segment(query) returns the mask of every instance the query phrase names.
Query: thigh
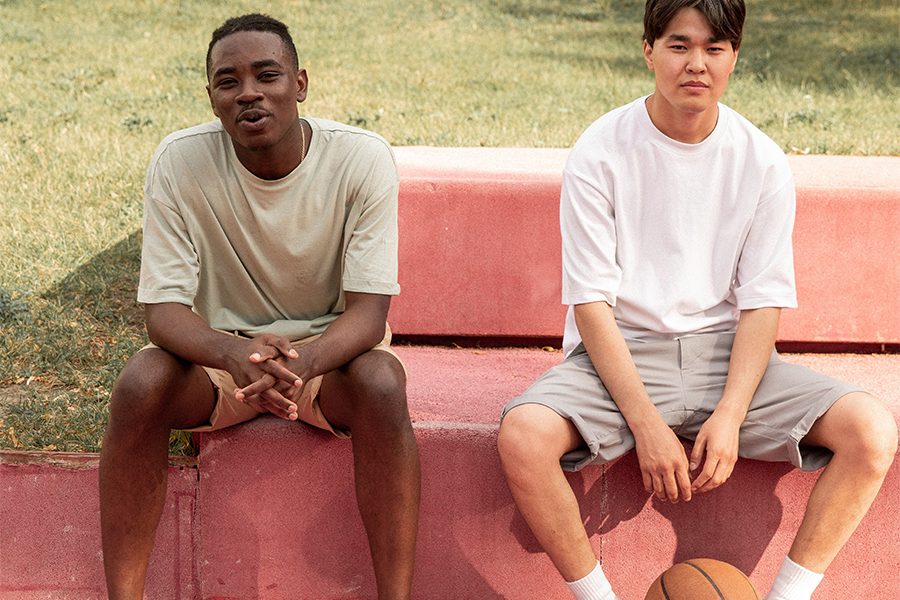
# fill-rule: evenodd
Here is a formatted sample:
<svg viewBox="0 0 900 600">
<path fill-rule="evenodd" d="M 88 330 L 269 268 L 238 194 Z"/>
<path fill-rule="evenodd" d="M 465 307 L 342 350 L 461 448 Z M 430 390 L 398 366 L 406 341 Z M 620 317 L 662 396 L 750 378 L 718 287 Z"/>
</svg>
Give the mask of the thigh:
<svg viewBox="0 0 900 600">
<path fill-rule="evenodd" d="M 842 397 L 863 390 L 854 384 L 841 381 L 803 366 L 783 361 L 774 353 L 754 396 L 741 430 L 739 455 L 743 457 L 771 461 L 789 462 L 802 470 L 813 471 L 825 466 L 830 460 L 833 452 L 824 446 L 810 444 L 809 440 L 801 443 L 819 419 Z"/>
<path fill-rule="evenodd" d="M 238 387 L 231 374 L 223 370 L 206 367 L 201 367 L 214 388 L 213 392 L 215 400 L 213 409 L 206 420 L 189 427 L 179 427 L 179 429 L 194 432 L 207 432 L 222 429 L 248 421 L 256 417 L 260 414 L 257 409 L 237 399 L 234 394 L 234 390 Z"/>
<path fill-rule="evenodd" d="M 630 429 L 598 376 L 588 355 L 580 344 L 562 363 L 551 368 L 543 374 L 520 396 L 509 402 L 504 408 L 501 417 L 501 426 L 512 413 L 520 416 L 536 412 L 531 409 L 520 413 L 520 408 L 531 404 L 543 406 L 553 411 L 573 426 L 583 443 L 565 452 L 560 461 L 565 470 L 577 470 L 589 464 L 607 462 L 627 452 L 634 444 Z"/>
<path fill-rule="evenodd" d="M 332 426 L 346 432 L 352 432 L 355 419 L 373 419 L 383 423 L 395 423 L 410 422 L 406 398 L 406 369 L 398 357 L 391 349 L 377 347 L 360 355 L 342 367 L 324 375 L 319 390 L 317 402 L 322 414 Z"/>
<path fill-rule="evenodd" d="M 813 425 L 800 442 L 802 446 L 815 446 L 827 448 L 834 452 L 844 451 L 854 456 L 861 456 L 868 448 L 885 446 L 891 448 L 896 452 L 897 425 L 891 412 L 883 402 L 865 392 L 853 392 L 840 397 Z"/>
<path fill-rule="evenodd" d="M 183 360 L 160 348 L 150 345 L 141 350 L 130 359 L 116 381 L 111 400 L 111 419 L 136 422 L 146 419 L 151 419 L 158 423 L 166 423 L 170 429 L 188 428 L 207 421 L 216 403 L 215 388 L 203 368 Z"/>
<path fill-rule="evenodd" d="M 634 447 L 634 437 L 626 421 L 600 379 L 583 345 L 579 345 L 563 362 L 547 371 L 521 396 L 510 402 L 504 410 L 504 415 L 517 406 L 528 403 L 543 404 L 573 423 L 586 445 L 564 455 L 561 462 L 565 470 L 577 470 L 589 464 L 601 464 L 617 458 Z M 667 425 L 677 432 L 696 408 L 689 403 L 684 385 L 690 371 L 707 366 L 709 361 L 703 358 L 704 352 L 719 351 L 730 343 L 727 336 L 707 336 L 703 339 L 667 340 L 644 343 L 629 343 L 629 349 L 644 386 Z"/>
<path fill-rule="evenodd" d="M 498 435 L 498 447 L 502 457 L 516 459 L 525 464 L 533 463 L 535 457 L 542 458 L 552 457 L 557 460 L 568 453 L 584 447 L 586 443 L 572 421 L 563 417 L 556 411 L 543 404 L 531 402 L 518 404 L 504 412 Z"/>
</svg>

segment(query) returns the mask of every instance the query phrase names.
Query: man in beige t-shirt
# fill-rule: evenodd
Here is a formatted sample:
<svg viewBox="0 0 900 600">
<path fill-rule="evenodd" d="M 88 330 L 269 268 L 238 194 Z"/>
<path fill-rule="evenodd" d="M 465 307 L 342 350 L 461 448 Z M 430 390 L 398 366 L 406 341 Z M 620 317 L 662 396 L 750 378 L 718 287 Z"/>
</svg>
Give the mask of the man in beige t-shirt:
<svg viewBox="0 0 900 600">
<path fill-rule="evenodd" d="M 420 471 L 417 448 L 406 404 L 404 367 L 392 350 L 386 320 L 391 297 L 397 294 L 397 170 L 389 145 L 378 135 L 329 121 L 299 117 L 297 104 L 306 98 L 307 74 L 300 68 L 293 42 L 284 24 L 263 15 L 248 15 L 228 21 L 213 34 L 207 55 L 208 93 L 217 121 L 171 134 L 161 143 L 151 163 L 145 190 L 144 241 L 138 300 L 144 303 L 150 344 L 128 362 L 113 389 L 109 422 L 101 453 L 100 494 L 104 560 L 109 598 L 140 598 L 155 532 L 165 497 L 168 440 L 171 429 L 208 430 L 230 426 L 267 412 L 291 421 L 299 420 L 352 439 L 359 508 L 368 534 L 380 599 L 409 598 L 419 505 Z"/>
</svg>

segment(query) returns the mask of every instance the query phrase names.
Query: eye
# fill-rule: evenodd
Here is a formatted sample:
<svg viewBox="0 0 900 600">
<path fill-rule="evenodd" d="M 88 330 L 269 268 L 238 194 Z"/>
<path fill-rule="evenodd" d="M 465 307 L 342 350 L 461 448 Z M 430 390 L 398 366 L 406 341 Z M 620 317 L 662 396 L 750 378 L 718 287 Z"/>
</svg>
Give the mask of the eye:
<svg viewBox="0 0 900 600">
<path fill-rule="evenodd" d="M 264 72 L 259 76 L 259 80 L 264 81 L 272 81 L 278 78 L 280 74 L 273 72 Z"/>
<path fill-rule="evenodd" d="M 235 79 L 227 78 L 228 79 L 223 79 L 216 82 L 215 87 L 221 89 L 227 89 L 233 87 L 236 83 Z"/>
</svg>

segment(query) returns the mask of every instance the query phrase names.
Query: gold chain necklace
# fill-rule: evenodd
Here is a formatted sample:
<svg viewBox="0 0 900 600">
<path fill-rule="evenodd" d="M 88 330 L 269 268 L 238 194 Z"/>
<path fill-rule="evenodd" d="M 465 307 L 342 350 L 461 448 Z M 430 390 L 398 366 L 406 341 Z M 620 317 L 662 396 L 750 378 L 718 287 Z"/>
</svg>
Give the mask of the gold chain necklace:
<svg viewBox="0 0 900 600">
<path fill-rule="evenodd" d="M 301 158 L 300 163 L 302 163 L 305 158 L 306 154 L 306 149 L 305 130 L 302 119 L 300 120 L 301 132 Z"/>
</svg>

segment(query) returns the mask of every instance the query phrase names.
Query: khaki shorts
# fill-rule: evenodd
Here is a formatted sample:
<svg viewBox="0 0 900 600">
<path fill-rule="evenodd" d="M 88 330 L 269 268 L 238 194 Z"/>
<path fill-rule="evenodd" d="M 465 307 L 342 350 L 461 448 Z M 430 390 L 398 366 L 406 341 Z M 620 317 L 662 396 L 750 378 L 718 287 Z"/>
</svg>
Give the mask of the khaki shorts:
<svg viewBox="0 0 900 600">
<path fill-rule="evenodd" d="M 258 410 L 234 398 L 234 391 L 238 386 L 227 371 L 202 366 L 208 375 L 217 392 L 217 401 L 208 423 L 200 426 L 183 430 L 194 432 L 207 432 L 226 428 L 252 419 L 261 414 Z M 340 438 L 350 438 L 350 432 L 332 426 L 325 417 L 319 405 L 318 396 L 323 376 L 318 376 L 305 382 L 298 403 L 298 420 L 330 432 Z M 386 325 L 385 337 L 372 349 L 386 352 L 395 357 L 406 370 L 398 355 L 390 348 L 391 334 L 390 328 Z M 319 338 L 320 334 L 292 342 L 293 347 L 298 348 Z M 141 349 L 158 347 L 151 343 Z"/>
<path fill-rule="evenodd" d="M 861 390 L 858 386 L 840 381 L 800 365 L 783 362 L 774 351 L 740 430 L 739 453 L 741 457 L 769 461 L 788 462 L 806 471 L 818 470 L 830 461 L 831 453 L 828 449 L 799 445 L 814 423 L 843 395 Z M 692 441 L 722 398 L 735 334 L 706 334 L 678 340 L 628 344 L 647 392 L 668 425 L 681 437 Z M 544 373 L 522 395 L 508 403 L 502 414 L 521 404 L 534 403 L 549 407 L 574 424 L 587 446 L 564 455 L 561 461 L 563 469 L 574 471 L 590 464 L 602 464 L 619 457 L 634 447 L 634 438 L 624 418 L 599 378 L 584 347 L 581 343 L 563 362 Z"/>
</svg>

